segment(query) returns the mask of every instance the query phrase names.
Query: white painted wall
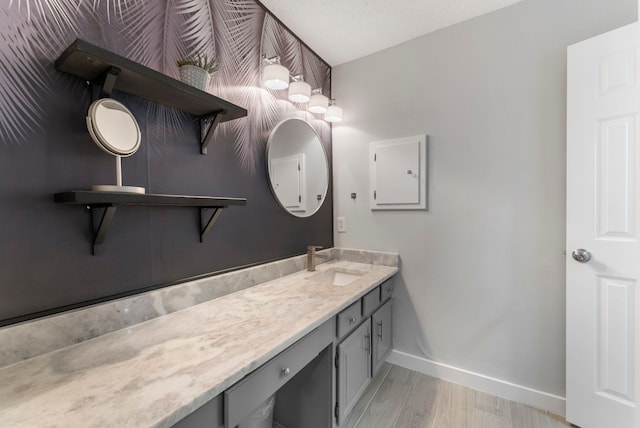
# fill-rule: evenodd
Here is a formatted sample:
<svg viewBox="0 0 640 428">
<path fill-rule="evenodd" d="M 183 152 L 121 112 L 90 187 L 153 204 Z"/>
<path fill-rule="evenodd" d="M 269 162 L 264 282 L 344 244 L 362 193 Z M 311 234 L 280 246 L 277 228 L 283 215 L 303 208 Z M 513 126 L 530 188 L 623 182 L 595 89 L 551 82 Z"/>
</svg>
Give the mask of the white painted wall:
<svg viewBox="0 0 640 428">
<path fill-rule="evenodd" d="M 544 392 L 565 396 L 565 290 L 564 279 L 566 51 L 567 45 L 637 20 L 637 0 L 526 0 L 515 5 L 417 39 L 333 69 L 333 95 L 344 109 L 344 122 L 333 126 L 334 216 L 346 216 L 347 234 L 335 233 L 335 246 L 399 252 L 402 260 L 394 310 L 395 349 L 402 352 Z M 429 134 L 429 211 L 410 212 L 371 212 L 368 203 L 368 142 L 413 135 Z M 357 200 L 350 200 L 350 192 L 357 192 Z"/>
</svg>

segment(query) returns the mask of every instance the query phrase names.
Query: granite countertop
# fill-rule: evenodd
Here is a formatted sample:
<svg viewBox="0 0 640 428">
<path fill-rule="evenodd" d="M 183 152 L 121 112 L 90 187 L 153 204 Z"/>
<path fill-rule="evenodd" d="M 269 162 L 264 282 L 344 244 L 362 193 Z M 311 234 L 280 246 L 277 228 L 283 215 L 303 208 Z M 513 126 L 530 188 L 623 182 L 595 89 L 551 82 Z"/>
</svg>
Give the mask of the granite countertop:
<svg viewBox="0 0 640 428">
<path fill-rule="evenodd" d="M 214 397 L 329 319 L 365 293 L 396 273 L 397 267 L 338 261 L 318 265 L 318 272 L 336 267 L 366 273 L 355 281 L 342 287 L 323 284 L 307 279 L 317 273 L 302 271 L 166 315 L 71 346 L 17 363 L 0 369 L 0 426 L 17 427 L 81 426 L 86 427 L 169 427 Z"/>
</svg>

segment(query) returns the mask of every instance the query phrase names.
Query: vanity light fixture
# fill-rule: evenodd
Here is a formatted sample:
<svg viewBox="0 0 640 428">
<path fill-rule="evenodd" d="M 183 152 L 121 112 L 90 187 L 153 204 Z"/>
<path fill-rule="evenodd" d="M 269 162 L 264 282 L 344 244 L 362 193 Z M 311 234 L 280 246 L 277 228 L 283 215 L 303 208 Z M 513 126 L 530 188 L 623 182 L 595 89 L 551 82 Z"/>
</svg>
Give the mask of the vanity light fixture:
<svg viewBox="0 0 640 428">
<path fill-rule="evenodd" d="M 266 88 L 277 90 L 282 90 L 289 87 L 289 70 L 280 64 L 280 57 L 278 56 L 269 58 L 265 57 L 263 59 L 266 64 L 263 69 L 263 83 Z"/>
<path fill-rule="evenodd" d="M 331 99 L 329 102 L 329 105 L 326 112 L 324 116 L 324 120 L 328 122 L 340 122 L 342 119 L 343 109 L 335 104 L 335 100 Z"/>
<path fill-rule="evenodd" d="M 291 77 L 292 81 L 289 86 L 289 92 L 288 97 L 290 101 L 297 103 L 305 103 L 309 102 L 311 95 L 311 86 L 303 80 L 303 75 L 299 74 Z"/>
<path fill-rule="evenodd" d="M 280 64 L 280 56 L 269 57 L 263 56 L 263 60 L 265 63 L 263 70 L 263 83 L 265 87 L 274 90 L 281 90 L 289 88 L 288 95 L 288 99 L 295 103 L 309 103 L 308 108 L 309 113 L 324 114 L 324 120 L 328 122 L 338 122 L 342 120 L 343 109 L 335 105 L 335 100 L 329 100 L 327 96 L 323 95 L 321 88 L 317 88 L 312 91 L 310 85 L 304 81 L 302 74 L 295 75 L 290 77 L 288 69 Z"/>
<path fill-rule="evenodd" d="M 329 104 L 329 100 L 327 96 L 322 95 L 322 89 L 318 88 L 312 90 L 312 94 L 309 102 L 308 109 L 310 112 L 319 114 L 326 113 Z"/>
</svg>

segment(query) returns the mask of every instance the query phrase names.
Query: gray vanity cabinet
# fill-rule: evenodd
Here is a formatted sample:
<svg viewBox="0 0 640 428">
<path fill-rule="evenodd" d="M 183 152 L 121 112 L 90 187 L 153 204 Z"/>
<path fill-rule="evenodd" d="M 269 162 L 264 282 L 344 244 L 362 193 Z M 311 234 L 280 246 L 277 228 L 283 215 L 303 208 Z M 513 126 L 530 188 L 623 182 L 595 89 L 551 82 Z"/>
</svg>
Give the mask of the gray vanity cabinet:
<svg viewBox="0 0 640 428">
<path fill-rule="evenodd" d="M 372 290 L 356 302 L 338 314 L 337 321 L 336 341 L 337 345 L 336 354 L 336 403 L 335 412 L 336 422 L 340 427 L 372 379 L 382 366 L 392 348 L 391 311 L 393 285 L 392 280 L 388 280 L 380 286 Z M 345 335 L 359 324 L 357 328 L 347 336 Z"/>
<path fill-rule="evenodd" d="M 337 403 L 336 414 L 339 424 L 343 421 L 345 416 L 351 411 L 361 394 L 368 384 L 371 377 L 371 329 L 370 322 L 365 322 L 352 333 L 343 341 L 337 346 L 337 377 L 338 381 L 337 390 Z"/>
<path fill-rule="evenodd" d="M 176 424 L 173 428 L 234 428 L 261 403 L 272 394 L 276 394 L 274 420 L 286 427 L 322 428 L 341 427 L 373 378 L 380 369 L 392 348 L 392 332 L 391 325 L 393 280 L 387 280 L 342 310 L 336 317 L 329 320 L 239 381 L 224 392 Z"/>
<path fill-rule="evenodd" d="M 222 395 L 219 395 L 171 427 L 174 428 L 223 428 L 223 399 Z"/>
<path fill-rule="evenodd" d="M 372 322 L 372 365 L 373 377 L 377 373 L 386 359 L 392 348 L 391 331 L 391 300 L 389 300 L 373 314 L 371 318 Z"/>
<path fill-rule="evenodd" d="M 224 392 L 224 428 L 233 428 L 241 422 L 266 399 L 279 390 L 307 366 L 331 344 L 335 322 L 328 321 L 292 345 L 284 351 Z M 324 394 L 319 395 L 327 397 L 326 404 L 330 406 L 330 377 L 330 370 L 320 374 L 321 379 L 325 379 L 324 384 L 327 388 Z M 305 398 L 298 393 L 294 400 L 287 399 L 287 401 L 295 401 L 291 408 L 301 407 Z M 299 426 L 303 421 L 297 421 L 292 425 Z M 280 401 L 280 397 L 276 396 L 276 401 Z M 276 420 L 280 419 L 276 411 Z M 330 362 L 330 358 L 325 360 Z M 315 425 L 309 424 L 310 427 Z"/>
</svg>

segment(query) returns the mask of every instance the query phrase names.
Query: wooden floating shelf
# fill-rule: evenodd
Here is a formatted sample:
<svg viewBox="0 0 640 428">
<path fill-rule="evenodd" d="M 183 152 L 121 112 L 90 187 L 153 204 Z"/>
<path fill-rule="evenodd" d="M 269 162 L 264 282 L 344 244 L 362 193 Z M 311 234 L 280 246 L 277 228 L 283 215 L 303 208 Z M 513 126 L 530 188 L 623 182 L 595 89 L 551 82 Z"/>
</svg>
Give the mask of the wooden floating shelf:
<svg viewBox="0 0 640 428">
<path fill-rule="evenodd" d="M 81 78 L 96 85 L 101 85 L 103 94 L 110 95 L 112 89 L 121 91 L 170 107 L 186 112 L 199 118 L 201 123 L 201 152 L 206 154 L 206 148 L 218 123 L 241 118 L 247 116 L 247 110 L 241 107 L 121 56 L 80 39 L 76 39 L 55 61 L 55 68 L 59 71 L 68 73 Z"/>
<path fill-rule="evenodd" d="M 98 205 L 105 205 L 109 204 L 126 205 L 169 206 L 179 206 L 209 208 L 217 207 L 224 208 L 230 205 L 246 205 L 247 200 L 244 198 L 234 198 L 184 195 L 146 194 L 115 192 L 89 191 L 76 190 L 72 191 L 57 193 L 55 195 L 55 202 L 69 204 Z"/>
<path fill-rule="evenodd" d="M 92 248 L 92 254 L 95 254 L 95 246 L 103 242 L 116 210 L 117 206 L 150 206 L 191 207 L 200 209 L 200 241 L 202 242 L 205 234 L 209 231 L 222 212 L 222 209 L 232 205 L 243 206 L 248 202 L 245 198 L 235 198 L 200 196 L 155 194 L 145 194 L 114 192 L 82 191 L 69 191 L 54 194 L 55 203 L 85 205 L 91 212 L 91 225 L 93 233 Z M 96 228 L 94 214 L 99 210 L 104 210 Z M 213 210 L 208 216 L 207 210 Z"/>
</svg>

